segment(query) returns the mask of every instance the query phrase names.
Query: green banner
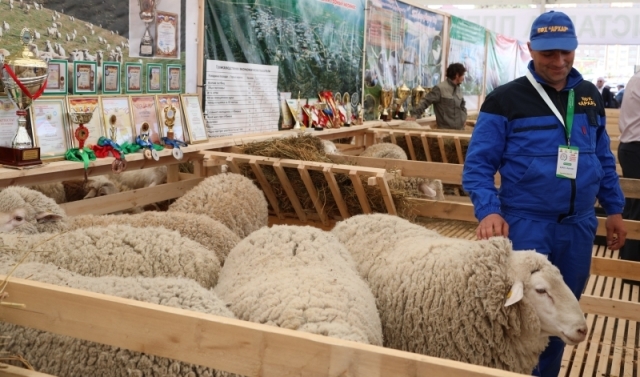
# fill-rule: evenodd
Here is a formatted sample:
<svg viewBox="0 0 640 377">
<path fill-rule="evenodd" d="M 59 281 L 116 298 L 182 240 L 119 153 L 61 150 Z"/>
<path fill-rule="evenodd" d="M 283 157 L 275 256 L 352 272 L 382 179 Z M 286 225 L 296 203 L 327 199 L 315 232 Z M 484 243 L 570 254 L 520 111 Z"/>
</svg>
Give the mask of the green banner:
<svg viewBox="0 0 640 377">
<path fill-rule="evenodd" d="M 448 59 L 448 63 L 462 63 L 468 71 L 465 76 L 465 80 L 461 85 L 462 91 L 465 96 L 468 110 L 477 110 L 479 103 L 479 97 L 482 92 L 485 58 L 485 44 L 486 34 L 485 29 L 481 26 L 451 15 L 450 40 L 450 47 Z"/>
</svg>

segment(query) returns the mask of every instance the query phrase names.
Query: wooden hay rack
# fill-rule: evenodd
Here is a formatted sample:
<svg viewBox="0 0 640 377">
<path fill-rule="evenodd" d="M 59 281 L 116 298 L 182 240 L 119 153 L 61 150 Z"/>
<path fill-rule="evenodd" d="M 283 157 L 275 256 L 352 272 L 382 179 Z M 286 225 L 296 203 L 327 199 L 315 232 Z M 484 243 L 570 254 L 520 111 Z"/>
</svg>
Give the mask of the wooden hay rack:
<svg viewBox="0 0 640 377">
<path fill-rule="evenodd" d="M 471 139 L 471 133 L 460 131 L 454 132 L 446 130 L 420 130 L 400 129 L 378 128 L 372 128 L 368 132 L 372 134 L 373 143 L 380 143 L 387 135 L 392 143 L 398 145 L 398 141 L 401 137 L 406 144 L 408 151 L 408 157 L 415 161 L 420 159 L 416 149 L 422 147 L 427 162 L 460 163 L 464 163 L 466 151 L 463 147 L 463 140 L 466 147 Z M 451 141 L 455 148 L 455 162 L 451 157 L 447 155 L 447 146 Z M 432 150 L 437 143 L 437 151 Z"/>
</svg>

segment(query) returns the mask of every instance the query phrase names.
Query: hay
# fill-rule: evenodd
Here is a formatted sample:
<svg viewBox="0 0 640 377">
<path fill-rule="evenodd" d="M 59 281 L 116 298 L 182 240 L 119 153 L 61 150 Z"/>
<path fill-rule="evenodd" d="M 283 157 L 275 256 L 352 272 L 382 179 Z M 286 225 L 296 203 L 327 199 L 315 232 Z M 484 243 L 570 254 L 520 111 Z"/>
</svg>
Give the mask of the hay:
<svg viewBox="0 0 640 377">
<path fill-rule="evenodd" d="M 240 148 L 243 154 L 267 157 L 329 163 L 334 163 L 325 153 L 323 144 L 321 139 L 307 134 L 301 134 L 297 136 L 256 142 L 241 145 Z M 319 171 L 310 170 L 309 174 L 317 191 L 325 213 L 331 218 L 337 219 L 341 218 L 338 207 L 323 173 Z M 349 176 L 344 174 L 334 174 L 350 216 L 363 213 L 355 190 Z M 289 214 L 296 213 L 279 179 L 271 166 L 261 166 L 262 170 L 274 193 L 281 211 Z M 316 214 L 316 210 L 297 169 L 284 167 L 284 170 L 306 214 Z M 366 177 L 360 176 L 370 206 L 373 212 L 386 213 L 386 208 L 382 194 L 377 186 L 368 186 Z M 412 193 L 390 187 L 390 192 L 399 215 L 409 219 L 415 218 L 407 199 Z M 260 187 L 254 174 L 248 164 L 239 164 L 242 174 L 252 179 Z"/>
</svg>

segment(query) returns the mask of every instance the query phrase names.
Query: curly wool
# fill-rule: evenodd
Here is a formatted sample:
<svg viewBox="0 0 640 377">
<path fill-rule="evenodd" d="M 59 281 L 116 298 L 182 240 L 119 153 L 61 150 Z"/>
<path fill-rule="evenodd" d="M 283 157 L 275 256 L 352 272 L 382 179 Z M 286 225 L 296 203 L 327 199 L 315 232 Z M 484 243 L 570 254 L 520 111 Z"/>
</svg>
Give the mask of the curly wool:
<svg viewBox="0 0 640 377">
<path fill-rule="evenodd" d="M 399 170 L 391 170 L 395 177 L 387 181 L 390 188 L 402 191 L 407 192 L 408 196 L 421 197 L 426 197 L 433 200 L 444 200 L 444 193 L 442 181 L 439 179 L 431 179 L 419 177 L 409 177 L 401 176 Z"/>
<path fill-rule="evenodd" d="M 89 215 L 68 217 L 69 230 L 73 230 L 95 226 L 107 226 L 113 224 L 129 225 L 136 228 L 153 227 L 161 227 L 176 231 L 182 236 L 199 243 L 215 253 L 222 265 L 231 249 L 240 242 L 240 238 L 222 223 L 205 215 L 185 213 L 174 211 L 170 213 L 160 212 L 146 212 L 134 215 L 107 215 L 99 216 Z"/>
<path fill-rule="evenodd" d="M 239 319 L 376 345 L 382 345 L 381 326 L 373 295 L 365 282 L 357 274 L 353 260 L 346 249 L 329 233 L 312 227 L 288 226 L 274 226 L 256 231 L 239 243 L 230 253 L 220 275 L 219 284 L 213 289 L 222 300 L 228 303 L 230 308 Z"/>
<path fill-rule="evenodd" d="M 40 192 L 46 196 L 53 199 L 58 204 L 82 200 L 86 198 L 90 198 L 118 193 L 119 191 L 114 183 L 104 176 L 96 176 L 89 178 L 86 182 L 83 180 L 74 180 L 29 186 L 30 189 Z"/>
<path fill-rule="evenodd" d="M 358 264 L 360 272 L 368 282 L 376 298 L 382 323 L 386 347 L 527 374 L 531 373 L 548 340 L 540 336 L 540 322 L 534 308 L 525 300 L 504 308 L 505 298 L 515 280 L 510 274 L 510 259 L 513 253 L 510 242 L 502 237 L 481 241 L 472 241 L 442 237 L 425 236 L 402 239 L 392 237 L 392 243 L 377 236 L 380 232 L 366 235 L 366 231 L 359 232 L 363 237 L 354 238 L 353 223 L 342 227 L 339 222 L 333 232 L 351 253 Z M 374 239 L 386 245 L 372 248 L 367 247 L 371 242 L 364 244 L 357 242 L 366 238 Z"/>
<path fill-rule="evenodd" d="M 360 155 L 362 157 L 387 158 L 392 159 L 408 160 L 408 157 L 405 151 L 400 147 L 392 143 L 377 143 L 379 144 L 374 144 L 366 148 Z"/>
<path fill-rule="evenodd" d="M 13 230 L 13 232 L 32 234 L 46 232 L 58 232 L 66 230 L 66 224 L 65 220 L 66 214 L 62 208 L 52 199 L 39 192 L 20 186 L 10 186 L 0 191 L 0 212 L 5 213 L 9 213 L 19 208 L 24 208 L 26 212 L 25 222 L 21 225 Z M 36 215 L 46 212 L 62 217 L 59 221 L 41 222 L 37 222 Z"/>
<path fill-rule="evenodd" d="M 207 178 L 186 193 L 169 207 L 169 212 L 176 211 L 206 215 L 221 222 L 234 232 L 242 239 L 254 231 L 268 225 L 268 205 L 263 193 L 250 179 L 239 174 L 229 173 L 224 173 Z"/>
<path fill-rule="evenodd" d="M 124 225 L 110 225 L 105 227 L 93 227 L 76 230 L 56 235 L 44 234 L 22 237 L 12 234 L 0 234 L 2 245 L 15 255 L 22 255 L 27 249 L 32 251 L 27 261 L 50 263 L 73 272 L 92 277 L 107 276 L 132 277 L 184 277 L 193 279 L 206 288 L 212 288 L 217 282 L 221 266 L 215 254 L 196 242 L 181 236 L 177 232 L 158 227 L 150 227 L 139 229 Z"/>
<path fill-rule="evenodd" d="M 0 322 L 0 333 L 7 337 L 3 351 L 21 355 L 40 372 L 60 376 L 81 376 L 104 377 L 127 376 L 179 377 L 196 377 L 231 376 L 212 369 L 120 348 L 114 347 L 25 327 Z M 235 318 L 223 302 L 211 291 L 202 287 L 192 280 L 179 278 L 103 277 L 85 277 L 51 265 L 38 263 L 27 263 L 19 266 L 13 276 L 78 289 L 151 303 L 216 315 L 231 318 Z M 2 271 L 8 272 L 12 264 L 5 257 L 1 264 Z M 215 338 L 216 334 L 206 335 Z"/>
<path fill-rule="evenodd" d="M 133 170 L 128 170 L 118 174 L 109 174 L 108 178 L 120 188 L 120 191 L 126 191 L 144 188 L 147 187 L 152 187 L 167 182 L 167 167 L 163 165 L 157 167 Z"/>
</svg>

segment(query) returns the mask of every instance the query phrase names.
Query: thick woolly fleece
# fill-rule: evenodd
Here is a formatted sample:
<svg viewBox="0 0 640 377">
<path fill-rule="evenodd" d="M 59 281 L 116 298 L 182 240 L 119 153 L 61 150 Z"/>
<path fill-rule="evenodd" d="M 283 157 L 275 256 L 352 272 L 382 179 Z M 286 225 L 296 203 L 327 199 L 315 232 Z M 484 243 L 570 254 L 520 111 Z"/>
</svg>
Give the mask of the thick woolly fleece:
<svg viewBox="0 0 640 377">
<path fill-rule="evenodd" d="M 29 250 L 33 250 L 26 261 L 49 263 L 82 275 L 95 277 L 104 276 L 135 277 L 180 277 L 191 278 L 207 289 L 216 285 L 221 267 L 218 259 L 214 253 L 198 243 L 181 236 L 177 232 L 158 227 L 151 227 L 140 229 L 124 225 L 111 225 L 104 227 L 91 227 L 58 234 L 41 234 L 28 236 L 12 234 L 0 234 L 1 244 L 17 257 Z"/>
<path fill-rule="evenodd" d="M 169 207 L 169 212 L 176 211 L 206 215 L 221 222 L 234 232 L 242 239 L 254 231 L 268 225 L 268 207 L 267 202 L 262 191 L 255 186 L 252 181 L 242 175 L 231 173 L 224 173 L 207 178 L 186 193 Z"/>
<path fill-rule="evenodd" d="M 379 231 L 366 235 L 366 230 L 358 232 L 353 229 L 355 224 L 346 219 L 345 224 L 338 223 L 333 232 L 352 254 L 361 274 L 368 282 L 374 294 L 381 317 L 385 346 L 392 348 L 527 374 L 531 373 L 547 343 L 547 338 L 540 337 L 540 323 L 534 308 L 525 300 L 504 308 L 505 299 L 514 281 L 513 271 L 510 267 L 511 255 L 527 255 L 530 264 L 525 269 L 530 277 L 531 271 L 551 263 L 532 252 L 513 253 L 510 242 L 502 237 L 481 241 L 472 241 L 442 237 L 425 236 L 402 239 L 391 236 L 391 242 L 379 236 L 386 233 Z M 384 246 L 374 246 L 374 240 Z"/>
<path fill-rule="evenodd" d="M 208 368 L 110 346 L 5 323 L 0 323 L 0 333 L 7 338 L 3 351 L 21 355 L 32 364 L 37 371 L 58 376 L 79 377 L 127 377 L 131 376 L 176 377 L 198 377 L 231 376 Z M 49 264 L 33 263 L 26 263 L 19 266 L 13 276 L 63 286 L 178 308 L 232 318 L 235 318 L 223 302 L 210 290 L 203 288 L 193 280 L 180 278 L 102 277 L 97 278 L 81 276 Z M 0 269 L 5 273 L 9 271 L 12 264 L 4 256 Z M 210 341 L 217 334 L 205 334 Z"/>
<path fill-rule="evenodd" d="M 0 191 L 0 212 L 6 213 L 10 213 L 19 208 L 24 208 L 26 211 L 25 223 L 12 231 L 16 232 L 30 234 L 45 232 L 58 232 L 66 229 L 66 223 L 64 219 L 66 215 L 63 209 L 52 199 L 47 197 L 41 193 L 21 186 L 10 186 Z M 43 222 L 38 223 L 36 216 L 41 213 L 48 213 L 46 212 L 63 217 L 59 221 Z"/>
<path fill-rule="evenodd" d="M 375 300 L 366 282 L 359 277 L 349 252 L 329 233 L 312 227 L 288 226 L 274 226 L 256 231 L 243 240 L 231 251 L 221 272 L 219 284 L 213 289 L 239 319 L 280 327 L 381 346 L 382 340 L 380 320 L 375 305 Z"/>
<path fill-rule="evenodd" d="M 69 230 L 85 228 L 95 226 L 105 226 L 113 224 L 128 225 L 135 228 L 154 227 L 161 227 L 176 231 L 182 236 L 199 243 L 215 253 L 222 265 L 230 250 L 240 242 L 240 238 L 222 223 L 205 215 L 172 211 L 171 213 L 161 212 L 146 212 L 134 215 L 110 215 L 96 216 L 92 215 L 78 216 L 72 216 L 67 218 Z"/>
<path fill-rule="evenodd" d="M 400 147 L 392 143 L 377 143 L 379 144 L 374 144 L 366 148 L 360 155 L 362 157 L 367 157 L 384 158 L 393 159 L 408 160 L 408 157 L 405 151 Z"/>
</svg>

